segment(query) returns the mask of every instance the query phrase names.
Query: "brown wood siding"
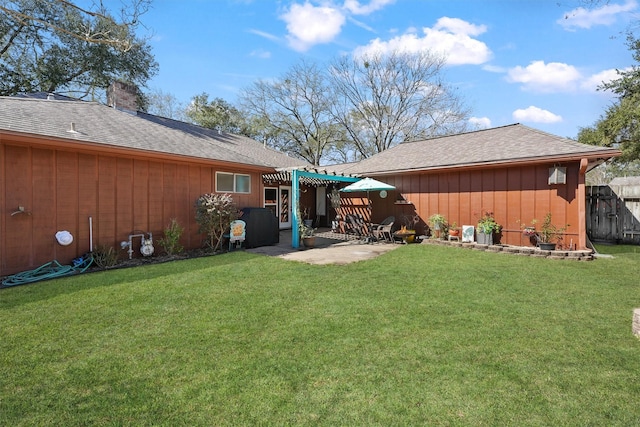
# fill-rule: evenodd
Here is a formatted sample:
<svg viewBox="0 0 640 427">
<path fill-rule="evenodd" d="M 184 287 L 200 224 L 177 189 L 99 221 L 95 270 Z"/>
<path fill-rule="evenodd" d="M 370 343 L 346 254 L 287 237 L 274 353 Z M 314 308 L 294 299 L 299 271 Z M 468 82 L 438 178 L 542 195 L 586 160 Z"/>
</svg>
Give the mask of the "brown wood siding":
<svg viewBox="0 0 640 427">
<path fill-rule="evenodd" d="M 389 194 L 400 193 L 404 199 L 411 201 L 411 205 L 393 204 L 393 199 L 374 206 L 373 221 L 378 222 L 390 214 L 400 219 L 404 216 L 418 215 L 420 219 L 419 225 L 427 223 L 430 215 L 437 213 L 443 214 L 451 224 L 454 220 L 458 226 L 467 225 L 476 225 L 479 217 L 484 211 L 492 211 L 496 219 L 503 227 L 501 243 L 517 245 L 530 245 L 526 238 L 521 235 L 521 223 L 530 223 L 535 217 L 540 225 L 547 212 L 551 212 L 553 223 L 559 226 L 570 224 L 565 234 L 565 244 L 576 247 L 585 246 L 580 236 L 580 201 L 578 195 L 578 187 L 580 179 L 578 162 L 562 165 L 567 167 L 567 185 L 548 185 L 548 170 L 554 164 L 545 164 L 498 168 L 427 173 L 390 177 L 376 177 L 397 187 L 397 191 Z M 418 228 L 418 232 L 423 233 L 424 229 Z"/>
<path fill-rule="evenodd" d="M 54 144 L 30 146 L 22 141 L 15 143 L 4 138 L 0 142 L 0 202 L 3 214 L 0 223 L 0 276 L 32 269 L 55 259 L 64 264 L 90 250 L 89 216 L 93 223 L 93 247 L 104 245 L 116 249 L 121 258 L 128 258 L 128 253 L 120 248 L 120 242 L 128 239 L 129 234 L 152 232 L 156 253 L 162 253 L 162 247 L 157 243 L 172 218 L 176 218 L 185 230 L 181 242 L 187 249 L 200 247 L 202 241 L 195 218 L 195 202 L 200 195 L 215 191 L 215 171 L 249 174 L 251 178 L 251 194 L 231 194 L 238 208 L 262 206 L 262 180 L 260 171 L 204 162 L 158 159 L 146 155 L 134 156 L 107 152 L 85 151 L 78 152 L 53 148 Z M 55 239 L 55 232 L 65 229 L 73 234 L 74 240 L 70 246 L 60 246 Z M 21 205 L 30 214 L 11 215 Z M 139 240 L 134 244 L 135 256 L 139 256 Z"/>
</svg>

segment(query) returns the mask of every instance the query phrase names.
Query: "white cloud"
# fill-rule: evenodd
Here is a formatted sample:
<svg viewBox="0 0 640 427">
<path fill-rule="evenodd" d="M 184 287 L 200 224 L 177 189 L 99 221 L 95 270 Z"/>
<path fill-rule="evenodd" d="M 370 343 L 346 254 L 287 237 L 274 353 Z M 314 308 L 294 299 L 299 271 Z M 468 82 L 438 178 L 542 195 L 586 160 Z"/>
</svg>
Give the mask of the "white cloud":
<svg viewBox="0 0 640 427">
<path fill-rule="evenodd" d="M 286 24 L 289 33 L 287 37 L 290 47 L 297 51 L 304 52 L 316 44 L 330 42 L 339 34 L 346 19 L 344 15 L 336 8 L 322 6 L 316 7 L 307 2 L 303 5 L 297 4 L 293 4 L 289 10 L 280 17 Z"/>
<path fill-rule="evenodd" d="M 583 81 L 581 85 L 581 88 L 587 91 L 593 91 L 595 92 L 598 87 L 604 83 L 607 83 L 620 78 L 620 77 L 616 69 L 609 69 L 600 72 L 591 76 Z M 630 71 L 632 68 L 627 68 L 620 71 Z"/>
<path fill-rule="evenodd" d="M 601 7 L 592 9 L 587 9 L 580 7 L 566 13 L 562 18 L 555 21 L 567 30 L 574 30 L 580 28 L 588 29 L 597 25 L 610 25 L 616 22 L 619 15 L 633 11 L 637 8 L 637 2 L 634 0 L 629 0 L 622 4 L 612 4 L 608 2 Z"/>
<path fill-rule="evenodd" d="M 249 32 L 272 41 L 278 41 L 279 39 L 278 37 L 272 34 L 262 31 L 254 29 L 251 29 L 247 31 Z"/>
<path fill-rule="evenodd" d="M 491 121 L 489 118 L 485 117 L 472 117 L 469 119 L 469 123 L 477 129 L 486 129 L 491 127 Z"/>
<path fill-rule="evenodd" d="M 488 72 L 497 73 L 505 73 L 507 70 L 503 67 L 487 64 L 482 67 L 482 69 Z"/>
<path fill-rule="evenodd" d="M 522 83 L 525 90 L 540 92 L 566 92 L 574 91 L 582 78 L 580 72 L 573 66 L 567 64 L 554 62 L 546 64 L 542 61 L 533 61 L 526 67 L 517 66 L 511 69 L 507 72 L 507 80 L 516 83 Z"/>
<path fill-rule="evenodd" d="M 264 49 L 259 49 L 252 51 L 250 54 L 250 56 L 259 58 L 264 59 L 269 59 L 271 56 L 271 52 L 263 50 Z"/>
<path fill-rule="evenodd" d="M 534 106 L 530 106 L 525 109 L 518 109 L 513 112 L 512 115 L 515 120 L 519 122 L 549 123 L 554 123 L 562 121 L 562 117 L 552 113 L 549 111 Z"/>
<path fill-rule="evenodd" d="M 383 41 L 379 38 L 372 40 L 368 45 L 357 48 L 353 53 L 357 56 L 376 54 L 384 54 L 394 51 L 413 53 L 429 50 L 434 53 L 445 55 L 448 65 L 481 64 L 489 60 L 492 54 L 486 44 L 473 38 L 487 31 L 485 25 L 475 25 L 456 18 L 442 17 L 432 28 L 424 27 L 422 37 L 414 29 L 410 29 L 402 35 L 394 37 L 387 41 Z"/>
<path fill-rule="evenodd" d="M 386 6 L 395 2 L 397 0 L 371 0 L 368 5 L 361 5 L 359 0 L 345 0 L 344 4 L 344 8 L 354 15 L 367 15 L 381 9 Z"/>
<path fill-rule="evenodd" d="M 439 19 L 434 27 L 433 26 L 434 30 L 443 30 L 452 34 L 456 34 L 472 36 L 477 36 L 482 34 L 486 32 L 486 25 L 475 25 L 467 22 L 458 18 L 443 17 Z"/>
</svg>

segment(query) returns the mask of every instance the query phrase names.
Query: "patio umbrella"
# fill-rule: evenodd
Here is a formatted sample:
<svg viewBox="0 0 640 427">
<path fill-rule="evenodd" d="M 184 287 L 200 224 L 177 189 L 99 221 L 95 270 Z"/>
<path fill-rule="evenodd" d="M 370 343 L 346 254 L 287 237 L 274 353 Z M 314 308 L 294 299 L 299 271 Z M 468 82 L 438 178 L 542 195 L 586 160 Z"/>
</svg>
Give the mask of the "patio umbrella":
<svg viewBox="0 0 640 427">
<path fill-rule="evenodd" d="M 384 183 L 371 178 L 365 178 L 343 188 L 339 191 L 346 192 L 359 192 L 366 191 L 367 195 L 369 215 L 370 223 L 369 230 L 370 234 L 372 230 L 372 204 L 371 200 L 369 196 L 370 191 L 382 191 L 393 190 L 396 188 L 389 184 Z"/>
</svg>

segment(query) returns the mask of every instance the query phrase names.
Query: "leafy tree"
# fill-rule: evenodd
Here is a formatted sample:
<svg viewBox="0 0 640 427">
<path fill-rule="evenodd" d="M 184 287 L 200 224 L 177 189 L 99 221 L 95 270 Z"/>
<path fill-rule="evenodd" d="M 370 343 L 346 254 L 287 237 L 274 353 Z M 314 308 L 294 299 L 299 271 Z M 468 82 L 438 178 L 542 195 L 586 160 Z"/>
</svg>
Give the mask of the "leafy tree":
<svg viewBox="0 0 640 427">
<path fill-rule="evenodd" d="M 40 91 L 66 93 L 82 98 L 89 96 L 94 99 L 99 97 L 112 81 L 120 79 L 142 86 L 156 73 L 158 67 L 145 41 L 136 37 L 135 32 L 140 24 L 139 18 L 148 8 L 150 0 L 130 0 L 130 4 L 124 4 L 121 13 L 121 18 L 117 19 L 100 3 L 92 9 L 84 9 L 70 1 L 64 0 L 0 0 L 0 95 L 11 95 L 22 92 Z"/>
<path fill-rule="evenodd" d="M 334 144 L 345 139 L 344 131 L 334 119 L 331 109 L 334 102 L 333 89 L 322 70 L 315 64 L 302 61 L 292 67 L 281 77 L 275 80 L 260 80 L 242 91 L 240 98 L 241 105 L 253 118 L 253 134 L 263 134 L 265 142 L 268 138 L 271 146 L 305 160 L 314 165 L 320 165 L 324 155 Z"/>
<path fill-rule="evenodd" d="M 588 172 L 586 176 L 586 185 L 604 185 L 609 183 L 614 177 L 640 176 L 640 160 L 637 160 L 629 162 L 608 162 L 597 167 Z"/>
<path fill-rule="evenodd" d="M 193 97 L 190 104 L 185 108 L 185 116 L 194 123 L 206 128 L 215 129 L 231 133 L 240 134 L 246 134 L 246 129 L 247 125 L 243 116 L 237 108 L 220 98 L 216 98 L 209 102 L 209 95 L 203 92 L 202 94 Z"/>
<path fill-rule="evenodd" d="M 334 105 L 335 119 L 345 129 L 360 155 L 366 158 L 403 142 L 467 130 L 467 121 L 469 113 L 458 96 L 443 82 L 442 69 L 445 63 L 444 58 L 427 53 L 410 54 L 396 51 L 387 55 L 375 54 L 359 57 L 342 56 L 333 62 L 330 71 L 332 85 L 340 101 Z"/>
<path fill-rule="evenodd" d="M 591 127 L 579 129 L 578 140 L 583 143 L 611 147 L 619 147 L 623 154 L 616 161 L 620 163 L 625 163 L 640 159 L 640 68 L 635 64 L 627 71 L 618 71 L 619 78 L 600 86 L 598 90 L 610 90 L 618 96 L 618 100 L 608 108 L 603 116 Z M 628 44 L 633 53 L 633 57 L 636 62 L 640 61 L 640 41 L 629 34 Z"/>
</svg>

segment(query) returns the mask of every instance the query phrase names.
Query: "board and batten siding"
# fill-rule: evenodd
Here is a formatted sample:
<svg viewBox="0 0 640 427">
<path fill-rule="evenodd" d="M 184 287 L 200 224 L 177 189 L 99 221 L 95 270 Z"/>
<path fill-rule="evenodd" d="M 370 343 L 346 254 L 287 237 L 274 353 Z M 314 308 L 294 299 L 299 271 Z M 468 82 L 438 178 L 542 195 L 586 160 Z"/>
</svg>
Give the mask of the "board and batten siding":
<svg viewBox="0 0 640 427">
<path fill-rule="evenodd" d="M 117 250 L 121 258 L 128 258 L 128 253 L 120 248 L 120 242 L 128 239 L 129 234 L 152 233 L 156 252 L 161 254 L 163 249 L 158 243 L 171 219 L 175 217 L 184 229 L 181 244 L 186 248 L 202 247 L 202 239 L 195 221 L 195 202 L 200 195 L 215 191 L 215 172 L 243 173 L 251 176 L 251 194 L 231 194 L 238 208 L 250 206 L 262 206 L 262 172 L 221 163 L 158 159 L 150 155 L 126 155 L 95 150 L 79 151 L 58 148 L 49 143 L 40 146 L 1 140 L 0 145 L 0 204 L 3 214 L 0 223 L 0 277 L 31 269 L 53 260 L 66 264 L 90 250 L 89 216 L 93 224 L 93 247 L 104 245 Z M 63 246 L 56 242 L 55 233 L 61 230 L 68 230 L 75 237 L 71 245 Z M 134 241 L 135 256 L 139 256 L 140 238 Z M 12 215 L 21 205 L 26 212 Z"/>
<path fill-rule="evenodd" d="M 400 204 L 393 197 L 382 199 L 372 193 L 373 203 L 373 221 L 378 222 L 387 215 L 394 215 L 399 225 L 400 218 L 416 214 L 419 218 L 417 232 L 423 230 L 430 216 L 437 213 L 444 215 L 449 223 L 456 222 L 458 226 L 467 225 L 476 225 L 483 211 L 493 212 L 497 222 L 503 226 L 501 243 L 515 245 L 532 245 L 521 233 L 521 225 L 537 218 L 538 228 L 548 212 L 552 213 L 552 222 L 559 227 L 570 224 L 565 233 L 565 244 L 579 248 L 585 244 L 584 221 L 579 212 L 584 212 L 584 177 L 579 174 L 580 162 L 562 164 L 567 167 L 567 184 L 557 185 L 548 185 L 549 168 L 554 164 L 544 164 L 478 169 L 466 169 L 381 176 L 375 178 L 396 186 L 395 196 L 400 195 L 411 204 Z"/>
</svg>

